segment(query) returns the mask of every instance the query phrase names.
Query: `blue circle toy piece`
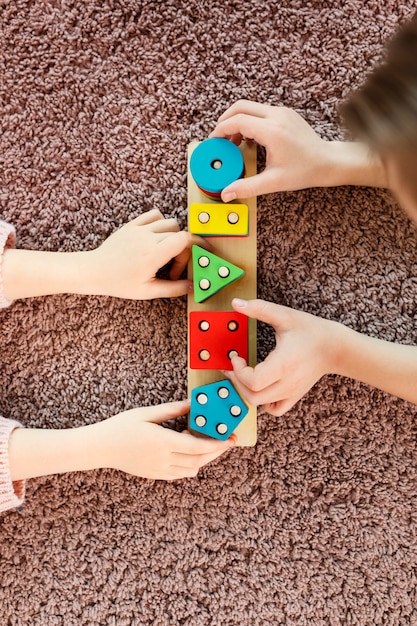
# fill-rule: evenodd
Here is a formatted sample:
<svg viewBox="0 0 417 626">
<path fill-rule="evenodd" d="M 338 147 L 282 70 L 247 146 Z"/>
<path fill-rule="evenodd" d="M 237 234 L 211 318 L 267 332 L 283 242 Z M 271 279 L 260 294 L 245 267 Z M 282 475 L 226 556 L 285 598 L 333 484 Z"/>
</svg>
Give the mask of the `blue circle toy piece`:
<svg viewBox="0 0 417 626">
<path fill-rule="evenodd" d="M 229 140 L 222 138 L 211 138 L 204 141 L 195 148 L 191 155 L 190 162 L 190 171 L 195 182 L 202 192 L 211 197 L 219 197 L 224 188 L 242 176 L 244 171 L 244 160 L 241 152 L 239 148 Z"/>
</svg>

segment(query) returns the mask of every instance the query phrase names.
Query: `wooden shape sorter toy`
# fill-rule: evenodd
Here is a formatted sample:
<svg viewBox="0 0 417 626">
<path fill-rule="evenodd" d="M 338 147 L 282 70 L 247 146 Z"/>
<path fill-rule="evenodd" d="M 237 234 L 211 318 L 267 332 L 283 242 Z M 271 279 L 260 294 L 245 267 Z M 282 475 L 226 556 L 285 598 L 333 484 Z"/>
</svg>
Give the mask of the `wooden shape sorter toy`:
<svg viewBox="0 0 417 626">
<path fill-rule="evenodd" d="M 234 354 L 248 360 L 248 320 L 247 316 L 231 311 L 194 311 L 189 314 L 189 365 L 191 369 L 226 370 L 232 370 L 231 359 Z"/>
<path fill-rule="evenodd" d="M 192 246 L 192 258 L 194 282 L 194 298 L 196 302 L 200 303 L 211 297 L 220 290 L 226 287 L 244 275 L 244 270 L 210 252 L 196 245 Z"/>
<path fill-rule="evenodd" d="M 213 236 L 247 236 L 249 227 L 249 217 L 248 206 L 245 204 L 230 204 L 216 203 L 194 203 L 189 206 L 189 229 L 192 233 L 206 237 Z"/>
<path fill-rule="evenodd" d="M 236 429 L 248 413 L 248 408 L 246 404 L 234 388 L 230 381 L 226 380 L 221 380 L 193 389 L 191 395 L 190 428 L 197 433 L 223 440 L 227 439 Z"/>
<path fill-rule="evenodd" d="M 229 140 L 222 138 L 210 138 L 196 145 L 190 156 L 189 167 L 192 177 L 198 188 L 205 195 L 212 198 L 220 198 L 221 192 L 225 187 L 242 176 L 245 168 L 244 158 L 238 147 Z"/>
<path fill-rule="evenodd" d="M 208 257 L 213 253 L 224 265 L 223 260 L 242 270 L 242 276 L 226 287 L 216 290 L 214 294 L 200 301 L 191 292 L 188 296 L 188 342 L 189 348 L 188 389 L 192 404 L 189 421 L 189 429 L 196 434 L 227 438 L 234 431 L 238 446 L 254 446 L 256 442 L 256 407 L 247 405 L 232 384 L 233 391 L 245 408 L 239 418 L 231 420 L 226 408 L 227 402 L 220 402 L 215 412 L 209 411 L 206 415 L 196 399 L 198 393 L 204 393 L 200 387 L 214 383 L 222 383 L 220 387 L 231 385 L 230 381 L 225 381 L 221 370 L 230 369 L 229 358 L 221 361 L 222 367 L 211 369 L 211 364 L 201 368 L 192 367 L 201 363 L 200 351 L 207 350 L 210 354 L 210 359 L 216 357 L 218 349 L 232 331 L 225 331 L 226 337 L 210 341 L 198 339 L 205 331 L 196 331 L 195 325 L 201 322 L 209 323 L 214 319 L 221 320 L 222 314 L 243 321 L 232 309 L 231 302 L 233 298 L 253 299 L 257 296 L 256 273 L 256 231 L 256 197 L 239 199 L 226 205 L 220 201 L 221 188 L 240 177 L 242 171 L 245 176 L 256 175 L 256 147 L 254 143 L 243 141 L 239 147 L 224 139 L 227 144 L 220 144 L 209 139 L 204 142 L 192 142 L 188 149 L 188 188 L 189 230 L 195 234 L 210 236 L 214 251 L 209 254 L 203 249 L 202 255 Z M 190 216 L 204 212 L 223 221 L 229 212 L 238 213 L 242 205 L 247 206 L 247 223 L 245 234 L 196 232 L 195 224 Z M 246 341 L 239 336 L 239 344 L 231 345 L 229 352 L 234 349 L 254 368 L 256 364 L 256 321 L 242 315 L 247 321 Z M 237 149 L 243 160 L 243 167 L 239 164 L 239 173 L 226 183 L 218 184 L 219 176 L 216 171 L 226 165 L 229 153 L 235 155 Z M 214 152 L 205 152 L 203 166 L 198 173 L 198 185 L 193 175 L 195 168 L 190 168 L 192 156 L 197 148 L 203 144 L 215 147 Z M 188 267 L 188 277 L 194 281 L 194 289 L 198 280 L 194 272 L 199 273 L 201 266 L 197 269 L 191 258 Z M 216 184 L 207 182 L 213 172 Z M 211 328 L 213 333 L 220 326 L 217 321 Z M 216 429 L 220 423 L 220 430 L 228 429 L 223 435 Z M 200 417 L 197 424 L 194 417 Z M 197 343 L 193 341 L 197 333 Z M 227 149 L 224 153 L 222 145 Z M 218 415 L 216 411 L 224 413 Z"/>
</svg>

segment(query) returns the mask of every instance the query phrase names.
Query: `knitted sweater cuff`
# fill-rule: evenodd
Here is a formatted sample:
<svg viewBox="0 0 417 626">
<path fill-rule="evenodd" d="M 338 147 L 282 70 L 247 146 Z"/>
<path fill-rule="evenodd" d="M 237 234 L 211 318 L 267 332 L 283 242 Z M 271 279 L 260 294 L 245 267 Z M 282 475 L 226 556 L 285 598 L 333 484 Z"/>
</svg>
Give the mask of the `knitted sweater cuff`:
<svg viewBox="0 0 417 626">
<path fill-rule="evenodd" d="M 16 235 L 14 227 L 6 222 L 0 220 L 0 308 L 4 308 L 10 305 L 12 302 L 5 297 L 3 285 L 3 277 L 2 268 L 3 254 L 6 248 L 15 247 L 16 239 Z"/>
<path fill-rule="evenodd" d="M 0 512 L 4 511 L 8 509 L 20 506 L 23 502 L 25 494 L 25 481 L 18 481 L 12 482 L 10 474 L 9 455 L 9 442 L 12 431 L 22 425 L 18 422 L 0 417 Z"/>
</svg>

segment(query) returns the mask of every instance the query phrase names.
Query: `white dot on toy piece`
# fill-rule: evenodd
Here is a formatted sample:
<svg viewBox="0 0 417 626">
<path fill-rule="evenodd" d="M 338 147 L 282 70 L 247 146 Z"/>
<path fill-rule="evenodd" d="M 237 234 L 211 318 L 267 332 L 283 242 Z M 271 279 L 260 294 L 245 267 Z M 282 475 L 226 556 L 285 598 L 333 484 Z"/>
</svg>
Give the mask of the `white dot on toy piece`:
<svg viewBox="0 0 417 626">
<path fill-rule="evenodd" d="M 205 426 L 207 422 L 206 418 L 202 415 L 198 415 L 195 419 L 195 424 L 199 427 L 201 428 Z"/>
<path fill-rule="evenodd" d="M 201 279 L 199 283 L 200 289 L 204 290 L 208 290 L 210 287 L 210 281 L 207 279 Z"/>
<path fill-rule="evenodd" d="M 202 267 L 206 267 L 209 265 L 210 261 L 208 257 L 206 256 L 201 256 L 198 260 L 199 265 Z"/>
<path fill-rule="evenodd" d="M 229 321 L 227 326 L 228 330 L 233 332 L 237 330 L 238 328 L 238 322 L 234 320 L 230 320 L 232 321 Z"/>
<path fill-rule="evenodd" d="M 226 266 L 222 266 L 218 269 L 218 273 L 220 277 L 225 278 L 229 276 L 230 272 L 230 271 Z"/>
<path fill-rule="evenodd" d="M 241 414 L 242 410 L 238 405 L 233 405 L 230 409 L 230 411 L 231 415 L 237 417 Z"/>
<path fill-rule="evenodd" d="M 239 220 L 239 216 L 237 213 L 233 212 L 230 212 L 228 216 L 228 222 L 231 224 L 236 224 Z"/>
<path fill-rule="evenodd" d="M 201 212 L 198 216 L 199 222 L 203 224 L 204 224 L 208 223 L 210 219 L 210 215 L 206 212 Z"/>
<path fill-rule="evenodd" d="M 226 433 L 228 429 L 226 424 L 221 423 L 217 425 L 216 429 L 218 433 L 222 435 L 226 434 Z"/>
<path fill-rule="evenodd" d="M 207 403 L 208 401 L 208 396 L 204 393 L 199 393 L 196 398 L 196 399 L 198 403 L 203 405 Z"/>
<path fill-rule="evenodd" d="M 210 352 L 206 349 L 204 349 L 199 352 L 199 356 L 202 361 L 208 361 L 210 358 Z"/>
<path fill-rule="evenodd" d="M 229 390 L 225 387 L 220 387 L 218 390 L 218 396 L 223 399 L 226 399 L 229 395 Z"/>
<path fill-rule="evenodd" d="M 205 320 L 202 320 L 199 325 L 199 327 L 201 331 L 205 331 L 209 330 L 210 326 L 209 322 Z"/>
<path fill-rule="evenodd" d="M 235 350 L 230 350 L 228 354 L 229 359 L 231 359 L 233 357 L 238 356 L 238 352 Z"/>
</svg>

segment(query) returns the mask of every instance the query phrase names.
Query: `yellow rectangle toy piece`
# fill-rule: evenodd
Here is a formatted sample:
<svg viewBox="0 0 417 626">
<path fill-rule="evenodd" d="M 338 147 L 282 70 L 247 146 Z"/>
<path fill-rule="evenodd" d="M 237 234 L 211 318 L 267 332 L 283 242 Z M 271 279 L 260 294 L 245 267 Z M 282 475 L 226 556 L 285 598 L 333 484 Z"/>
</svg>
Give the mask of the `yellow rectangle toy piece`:
<svg viewBox="0 0 417 626">
<path fill-rule="evenodd" d="M 249 233 L 249 219 L 248 206 L 245 204 L 203 203 L 191 203 L 189 209 L 189 229 L 191 233 L 204 236 L 247 236 Z"/>
</svg>

